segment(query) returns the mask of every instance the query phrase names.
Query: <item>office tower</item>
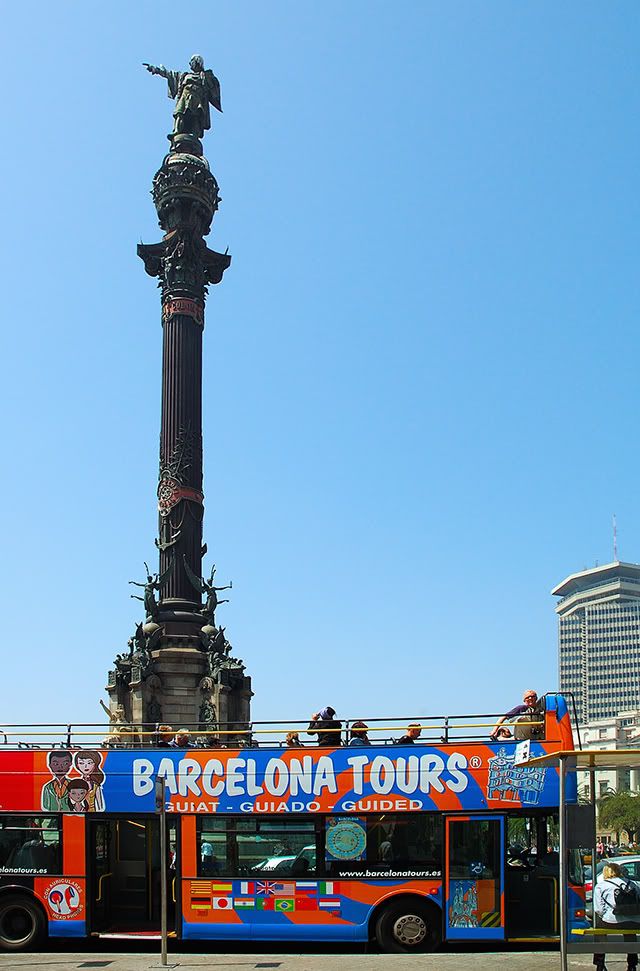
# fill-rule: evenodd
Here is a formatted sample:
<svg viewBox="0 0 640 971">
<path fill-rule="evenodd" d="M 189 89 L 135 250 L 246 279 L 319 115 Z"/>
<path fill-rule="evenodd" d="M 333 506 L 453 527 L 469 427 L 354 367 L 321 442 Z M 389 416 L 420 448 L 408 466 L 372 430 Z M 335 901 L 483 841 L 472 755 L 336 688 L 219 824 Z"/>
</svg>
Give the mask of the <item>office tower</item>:
<svg viewBox="0 0 640 971">
<path fill-rule="evenodd" d="M 560 598 L 555 608 L 559 618 L 559 682 L 561 691 L 574 693 L 578 718 L 582 724 L 605 718 L 615 718 L 621 713 L 640 709 L 640 565 L 616 561 L 571 575 L 553 589 L 551 594 Z"/>
</svg>

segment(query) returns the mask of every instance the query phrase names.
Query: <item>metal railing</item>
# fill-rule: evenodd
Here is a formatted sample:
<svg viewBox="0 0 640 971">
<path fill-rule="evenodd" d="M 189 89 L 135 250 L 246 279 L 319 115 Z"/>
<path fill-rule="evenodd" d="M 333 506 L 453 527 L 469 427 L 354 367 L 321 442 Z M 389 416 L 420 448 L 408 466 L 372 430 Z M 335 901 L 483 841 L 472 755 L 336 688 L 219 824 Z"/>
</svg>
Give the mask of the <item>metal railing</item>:
<svg viewBox="0 0 640 971">
<path fill-rule="evenodd" d="M 121 724 L 89 723 L 72 723 L 6 724 L 0 727 L 0 749 L 102 748 L 155 748 L 159 746 L 216 748 L 221 747 L 244 747 L 281 748 L 286 746 L 286 735 L 297 732 L 300 747 L 317 745 L 316 732 L 306 719 L 219 723 L 211 727 L 193 723 L 181 724 L 180 729 L 187 729 L 186 745 L 177 744 L 174 740 L 181 733 L 176 729 L 159 723 L 131 722 Z M 357 718 L 342 719 L 339 727 L 320 727 L 321 734 L 336 736 L 336 745 L 347 743 L 363 733 L 352 727 L 364 721 L 369 741 L 374 745 L 396 744 L 410 726 L 420 727 L 420 734 L 413 743 L 429 745 L 468 742 L 487 743 L 504 713 L 463 715 Z M 544 738 L 545 717 L 541 711 L 539 720 L 533 721 L 530 716 L 505 722 L 501 727 L 511 731 L 517 723 L 519 731 L 530 728 L 536 738 Z M 497 741 L 510 741 L 508 737 Z"/>
</svg>

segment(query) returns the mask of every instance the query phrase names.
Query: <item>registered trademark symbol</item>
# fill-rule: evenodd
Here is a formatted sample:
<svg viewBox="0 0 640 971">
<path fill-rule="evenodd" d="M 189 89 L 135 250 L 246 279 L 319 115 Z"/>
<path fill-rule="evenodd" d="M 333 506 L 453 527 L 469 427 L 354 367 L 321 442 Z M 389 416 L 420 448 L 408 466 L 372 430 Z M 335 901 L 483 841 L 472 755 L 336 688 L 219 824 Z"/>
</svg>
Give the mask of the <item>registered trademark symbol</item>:
<svg viewBox="0 0 640 971">
<path fill-rule="evenodd" d="M 470 759 L 469 763 L 472 768 L 478 768 L 481 766 L 482 762 L 481 758 L 478 756 L 472 756 Z"/>
</svg>

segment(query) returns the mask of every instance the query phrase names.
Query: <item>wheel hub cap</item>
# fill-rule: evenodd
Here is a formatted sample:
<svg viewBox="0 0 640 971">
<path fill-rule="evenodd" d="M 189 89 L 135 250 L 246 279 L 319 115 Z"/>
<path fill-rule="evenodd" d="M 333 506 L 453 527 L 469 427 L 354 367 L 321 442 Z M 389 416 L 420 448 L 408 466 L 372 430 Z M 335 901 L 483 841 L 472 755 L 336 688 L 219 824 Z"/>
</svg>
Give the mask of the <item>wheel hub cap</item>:
<svg viewBox="0 0 640 971">
<path fill-rule="evenodd" d="M 427 934 L 427 926 L 425 922 L 420 916 L 409 914 L 400 918 L 394 923 L 393 932 L 396 939 L 404 945 L 415 946 L 423 942 Z"/>
</svg>

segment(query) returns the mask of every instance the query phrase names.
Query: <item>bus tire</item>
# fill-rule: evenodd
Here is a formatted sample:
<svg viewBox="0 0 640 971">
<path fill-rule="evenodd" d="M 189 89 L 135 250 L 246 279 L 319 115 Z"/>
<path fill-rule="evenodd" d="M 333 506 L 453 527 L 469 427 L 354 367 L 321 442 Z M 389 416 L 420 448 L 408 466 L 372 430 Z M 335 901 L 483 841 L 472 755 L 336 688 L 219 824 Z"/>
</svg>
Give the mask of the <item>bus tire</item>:
<svg viewBox="0 0 640 971">
<path fill-rule="evenodd" d="M 423 953 L 435 950 L 441 942 L 441 933 L 440 929 L 441 917 L 440 912 L 434 907 L 423 901 L 418 897 L 413 896 L 385 905 L 378 915 L 375 924 L 375 936 L 378 944 L 383 951 L 390 953 Z"/>
<path fill-rule="evenodd" d="M 35 900 L 27 894 L 0 894 L 0 949 L 17 952 L 34 948 L 44 935 L 45 927 L 45 918 L 41 908 Z"/>
</svg>

